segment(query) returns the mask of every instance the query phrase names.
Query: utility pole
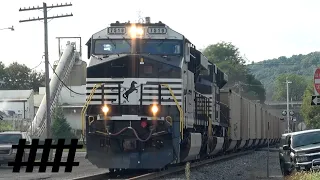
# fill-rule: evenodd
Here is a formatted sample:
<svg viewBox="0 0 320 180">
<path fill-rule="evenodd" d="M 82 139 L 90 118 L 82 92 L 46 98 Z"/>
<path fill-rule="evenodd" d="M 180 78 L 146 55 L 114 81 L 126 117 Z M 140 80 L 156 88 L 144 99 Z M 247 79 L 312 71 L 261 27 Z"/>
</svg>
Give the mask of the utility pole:
<svg viewBox="0 0 320 180">
<path fill-rule="evenodd" d="M 33 21 L 44 20 L 44 37 L 45 57 L 45 76 L 46 96 L 46 122 L 47 138 L 51 138 L 51 129 L 50 131 L 51 123 L 50 108 L 51 102 L 49 82 L 49 66 L 48 47 L 48 19 L 62 18 L 65 17 L 73 16 L 73 14 L 59 15 L 54 16 L 50 17 L 47 16 L 48 9 L 57 8 L 61 7 L 72 6 L 72 3 L 68 4 L 54 5 L 49 6 L 48 7 L 46 3 L 43 3 L 43 7 L 38 7 L 40 6 L 34 7 L 24 8 L 20 8 L 19 11 L 43 10 L 43 18 L 37 18 L 22 20 L 19 21 L 20 23 Z"/>
<path fill-rule="evenodd" d="M 267 129 L 268 127 L 267 132 L 267 140 L 268 138 L 267 145 L 268 145 L 267 148 L 268 146 L 267 151 L 267 178 L 269 178 L 269 151 L 270 151 L 269 147 L 270 149 L 269 144 L 270 138 L 269 137 L 270 129 L 270 125 L 268 121 L 268 125 Z"/>
<path fill-rule="evenodd" d="M 287 131 L 289 134 L 290 126 L 290 121 L 289 106 L 289 84 L 293 82 L 288 81 L 288 77 L 286 77 L 286 82 L 287 96 L 287 114 L 286 112 L 287 118 L 287 125 L 288 131 Z"/>
</svg>

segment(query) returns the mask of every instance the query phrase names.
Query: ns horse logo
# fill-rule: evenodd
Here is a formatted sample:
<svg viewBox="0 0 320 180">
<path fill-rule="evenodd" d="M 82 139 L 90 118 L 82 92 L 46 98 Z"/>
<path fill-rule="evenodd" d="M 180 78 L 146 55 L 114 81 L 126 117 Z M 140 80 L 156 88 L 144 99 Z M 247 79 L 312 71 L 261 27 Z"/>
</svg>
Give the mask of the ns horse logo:
<svg viewBox="0 0 320 180">
<path fill-rule="evenodd" d="M 130 88 L 126 91 L 125 92 L 123 95 L 123 99 L 124 97 L 128 103 L 129 102 L 128 97 L 129 99 L 129 95 L 135 91 L 136 91 L 137 94 L 138 92 L 138 90 L 136 86 L 134 86 L 138 83 L 134 81 L 132 81 L 131 84 Z"/>
</svg>

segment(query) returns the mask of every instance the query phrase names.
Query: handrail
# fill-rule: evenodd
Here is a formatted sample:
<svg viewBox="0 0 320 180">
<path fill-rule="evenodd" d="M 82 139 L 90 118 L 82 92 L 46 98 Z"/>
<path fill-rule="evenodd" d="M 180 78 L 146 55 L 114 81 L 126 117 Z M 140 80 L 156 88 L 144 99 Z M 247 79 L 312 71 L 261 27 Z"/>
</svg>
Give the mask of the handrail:
<svg viewBox="0 0 320 180">
<path fill-rule="evenodd" d="M 84 128 L 85 124 L 85 113 L 88 107 L 89 103 L 90 103 L 95 92 L 97 88 L 98 88 L 103 84 L 99 83 L 101 84 L 95 84 L 90 94 L 88 99 L 87 99 L 85 104 L 82 109 L 81 113 L 82 127 L 82 132 L 83 138 L 84 140 L 85 132 Z"/>
<path fill-rule="evenodd" d="M 209 115 L 209 113 L 207 110 L 206 113 L 209 123 L 208 121 L 208 127 L 209 125 L 208 130 L 208 136 L 211 137 L 212 135 L 212 121 Z M 213 112 L 212 113 L 213 115 Z"/>
<path fill-rule="evenodd" d="M 182 140 L 183 138 L 183 132 L 184 124 L 183 111 L 176 98 L 172 90 L 169 86 L 168 84 L 161 84 L 161 86 L 165 86 L 169 91 L 171 95 L 175 102 L 180 114 L 180 133 Z"/>
</svg>

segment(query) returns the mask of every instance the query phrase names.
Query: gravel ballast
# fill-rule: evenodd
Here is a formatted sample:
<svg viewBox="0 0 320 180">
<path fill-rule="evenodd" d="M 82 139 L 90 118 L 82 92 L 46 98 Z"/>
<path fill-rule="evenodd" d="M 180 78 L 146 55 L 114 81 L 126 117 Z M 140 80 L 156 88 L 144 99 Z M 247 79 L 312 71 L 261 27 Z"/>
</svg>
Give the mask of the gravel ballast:
<svg viewBox="0 0 320 180">
<path fill-rule="evenodd" d="M 196 168 L 192 168 L 190 174 L 190 180 L 250 180 L 267 179 L 267 151 L 255 151 L 255 152 L 235 158 L 228 160 L 206 165 Z M 0 180 L 9 179 L 29 180 L 34 179 L 48 179 L 52 180 L 57 179 L 61 180 L 66 179 L 70 179 L 83 176 L 87 176 L 100 173 L 107 172 L 107 169 L 99 169 L 91 164 L 88 160 L 84 159 L 84 157 L 77 157 L 76 160 L 81 163 L 78 167 L 74 167 L 72 173 L 64 173 L 64 167 L 61 167 L 59 173 L 51 173 L 51 167 L 46 168 L 49 173 L 38 173 L 38 168 L 34 168 L 34 173 L 25 173 L 25 168 L 21 168 L 21 173 L 12 173 L 12 168 L 5 168 L 7 167 L 0 168 Z M 279 180 L 283 178 L 281 174 L 279 163 L 278 152 L 269 152 L 270 157 L 269 160 L 269 173 L 271 178 Z M 186 178 L 185 174 L 183 171 L 182 173 L 159 178 L 156 180 L 185 180 Z"/>
<path fill-rule="evenodd" d="M 256 152 L 246 155 L 245 155 L 225 161 L 223 161 L 191 169 L 190 176 L 190 180 L 250 180 L 267 179 L 267 151 L 254 151 Z M 269 152 L 270 157 L 269 160 L 269 175 L 270 179 L 274 179 L 278 180 L 283 179 L 280 168 L 279 163 L 279 157 L 278 152 Z M 156 179 L 159 180 L 185 180 L 186 178 L 185 173 L 179 173 L 181 174 L 172 175 Z"/>
</svg>

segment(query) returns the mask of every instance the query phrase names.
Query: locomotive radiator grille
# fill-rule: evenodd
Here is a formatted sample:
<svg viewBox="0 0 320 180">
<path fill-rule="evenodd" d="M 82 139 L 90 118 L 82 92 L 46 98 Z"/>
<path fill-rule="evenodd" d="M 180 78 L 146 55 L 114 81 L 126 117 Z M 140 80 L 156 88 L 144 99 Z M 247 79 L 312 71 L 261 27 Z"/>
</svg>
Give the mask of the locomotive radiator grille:
<svg viewBox="0 0 320 180">
<path fill-rule="evenodd" d="M 159 87 L 160 84 L 168 84 L 172 90 L 180 106 L 181 105 L 182 99 L 182 79 L 167 79 L 145 78 L 128 78 L 119 80 L 110 78 L 87 78 L 87 84 L 86 88 L 87 100 L 95 84 L 100 83 L 104 83 L 104 99 L 106 104 L 115 105 L 145 105 L 158 104 L 159 92 L 159 88 L 161 88 L 160 92 L 161 96 L 161 105 L 176 105 L 169 91 L 166 87 L 162 86 Z M 101 105 L 102 97 L 102 90 L 100 86 L 95 92 L 89 105 Z M 120 84 L 120 89 L 118 88 Z M 120 98 L 120 103 L 118 102 Z"/>
</svg>

